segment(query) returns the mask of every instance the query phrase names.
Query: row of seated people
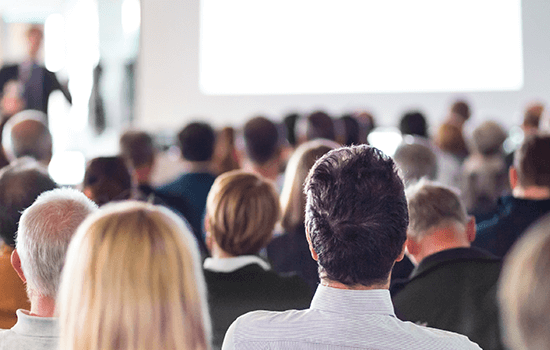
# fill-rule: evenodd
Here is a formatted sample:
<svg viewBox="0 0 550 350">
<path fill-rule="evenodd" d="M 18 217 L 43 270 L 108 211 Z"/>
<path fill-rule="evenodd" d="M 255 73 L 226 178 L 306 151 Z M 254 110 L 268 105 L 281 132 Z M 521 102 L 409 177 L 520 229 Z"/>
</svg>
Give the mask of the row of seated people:
<svg viewBox="0 0 550 350">
<path fill-rule="evenodd" d="M 240 293 L 228 293 L 231 287 L 239 287 L 239 283 L 235 283 L 234 272 L 240 270 L 241 267 L 254 263 L 262 268 L 262 262 L 251 256 L 259 252 L 260 249 L 265 247 L 271 236 L 278 214 L 265 209 L 259 211 L 266 215 L 259 223 L 252 220 L 250 223 L 252 230 L 248 231 L 242 226 L 238 226 L 236 230 L 231 230 L 231 226 L 223 220 L 224 215 L 233 216 L 234 221 L 238 219 L 240 225 L 244 225 L 242 218 L 250 219 L 251 208 L 257 207 L 259 202 L 256 198 L 254 204 L 245 204 L 243 198 L 236 200 L 236 203 L 243 203 L 242 212 L 237 216 L 238 210 L 234 207 L 227 214 L 215 206 L 210 211 L 210 213 L 214 212 L 220 215 L 220 217 L 215 218 L 224 224 L 217 229 L 212 222 L 212 214 L 210 214 L 208 209 L 210 201 L 205 200 L 206 214 L 205 224 L 208 228 L 205 233 L 205 239 L 203 239 L 202 229 L 200 232 L 194 231 L 197 242 L 202 242 L 212 254 L 212 258 L 205 261 L 204 264 L 205 274 L 207 278 L 207 284 L 210 290 L 214 289 L 210 285 L 208 276 L 210 271 L 212 276 L 216 276 L 215 280 L 219 281 L 220 273 L 230 273 L 225 278 L 226 285 L 221 290 L 220 304 L 213 308 L 216 293 L 211 294 L 210 304 L 213 311 L 211 312 L 214 326 L 214 342 L 215 346 L 220 346 L 227 327 L 238 315 L 247 311 L 246 307 L 240 307 L 234 306 L 245 304 L 245 300 L 249 301 L 251 306 L 255 304 L 251 296 L 239 300 L 237 304 L 233 299 L 233 305 L 230 297 L 223 301 L 223 297 L 229 295 L 237 298 Z M 514 170 L 518 179 L 523 179 L 513 184 L 514 190 L 517 197 L 521 199 L 526 194 L 537 192 L 539 196 L 544 193 L 544 189 L 548 187 L 541 178 L 544 179 L 545 174 L 549 174 L 546 168 L 548 165 L 540 159 L 544 159 L 544 154 L 548 154 L 548 141 L 543 137 L 535 137 L 528 140 L 520 150 L 516 159 Z M 300 210 L 303 214 L 306 200 L 300 191 L 309 169 L 317 158 L 324 153 L 334 148 L 338 147 L 338 145 L 329 141 L 315 141 L 303 145 L 298 148 L 289 162 L 287 169 L 287 174 L 294 174 L 285 176 L 285 186 L 283 186 L 283 198 L 285 195 L 284 187 L 289 188 L 286 183 L 291 183 L 289 179 L 293 179 L 301 176 L 297 186 L 298 191 L 294 191 L 294 195 L 289 192 L 290 202 L 295 204 L 299 204 L 302 197 L 302 202 Z M 303 224 L 306 220 L 304 214 L 300 217 L 296 218 L 294 226 L 294 230 L 289 229 L 288 233 L 295 232 L 296 244 L 294 244 L 293 238 L 289 234 L 277 237 L 272 241 L 272 247 L 267 246 L 268 257 L 271 251 L 271 256 L 283 255 L 281 258 L 281 264 L 284 264 L 296 256 L 299 255 L 303 262 L 305 268 L 306 261 L 310 263 L 307 269 L 311 271 L 311 267 L 316 270 L 318 265 L 310 258 L 309 245 L 306 239 L 305 229 Z M 492 321 L 480 321 L 484 327 L 476 328 L 481 329 L 478 335 L 467 331 L 473 327 L 468 327 L 463 325 L 471 325 L 472 319 L 467 319 L 461 322 L 459 317 L 454 316 L 457 325 L 463 326 L 468 329 L 452 329 L 453 326 L 437 325 L 437 320 L 426 319 L 414 320 L 424 322 L 429 325 L 460 332 L 467 335 L 481 345 L 486 341 L 488 342 L 481 347 L 486 348 L 499 348 L 498 333 L 495 332 L 496 316 L 492 317 L 495 313 L 486 312 Z M 308 306 L 310 295 L 306 296 L 305 290 L 296 279 L 293 283 L 287 285 L 283 290 L 287 288 L 298 294 L 292 294 L 293 296 L 287 300 L 286 304 L 281 300 L 277 300 L 274 296 L 271 298 L 262 298 L 257 302 L 265 306 L 257 304 L 249 309 L 252 310 L 257 308 L 264 309 L 304 308 Z M 90 168 L 94 161 L 89 164 L 85 182 L 84 184 L 83 191 L 87 196 L 102 204 L 106 203 L 100 200 L 98 195 L 102 187 L 94 186 L 98 184 L 98 179 L 104 179 L 104 186 L 117 177 L 121 170 L 119 169 L 124 169 L 124 163 L 121 159 L 115 158 L 115 161 L 123 165 L 117 169 L 111 165 L 103 166 L 99 166 L 99 169 L 108 169 L 107 174 L 91 176 L 91 172 Z M 459 230 L 451 224 L 449 227 L 443 227 L 443 231 L 448 232 L 445 237 L 449 238 L 450 226 L 452 225 L 459 235 L 461 230 L 466 232 L 467 242 L 471 241 L 472 233 L 470 221 L 463 221 L 464 217 L 455 213 L 449 218 L 444 217 L 443 221 L 451 219 L 456 219 Z M 255 244 L 256 249 L 249 250 L 241 248 L 235 250 L 235 246 L 240 247 L 248 234 L 257 234 L 254 238 L 260 240 Z M 266 130 L 272 128 L 274 125 L 264 118 L 254 118 L 248 125 L 256 125 L 256 129 Z M 125 189 L 126 193 L 119 193 L 106 201 L 115 200 L 120 200 L 127 197 L 132 198 L 134 190 L 131 186 L 131 176 L 128 175 L 130 186 Z M 407 243 L 410 255 L 415 263 L 420 264 L 417 272 L 421 265 L 422 258 L 426 255 L 426 251 L 421 255 L 415 257 L 411 252 L 415 246 L 411 243 Z M 496 308 L 492 308 L 491 300 L 495 301 L 491 293 L 487 293 L 484 300 L 487 301 L 487 310 L 496 310 Z M 235 234 L 239 234 L 243 236 L 236 237 L 239 243 L 235 244 L 231 242 L 223 241 L 223 237 L 230 237 Z M 160 193 L 159 197 L 161 202 L 164 199 L 170 200 L 172 197 L 179 198 L 177 195 L 167 196 L 162 196 L 162 188 L 154 192 Z M 229 263 L 228 257 L 235 257 L 239 255 L 245 255 L 246 259 L 236 259 L 234 263 Z M 486 285 L 494 291 L 496 280 L 495 278 L 486 278 L 491 281 Z M 271 191 L 271 195 L 275 194 L 275 197 L 271 196 L 271 207 L 278 207 L 278 205 L 273 206 L 273 203 L 278 203 L 275 191 Z M 254 280 L 250 275 L 246 274 L 240 277 L 240 282 Z M 234 187 L 238 187 L 238 182 L 229 184 L 225 190 L 230 191 Z M 297 265 L 289 269 L 292 271 L 301 270 L 302 263 L 296 263 Z M 251 162 L 251 170 L 258 172 L 258 163 Z M 264 137 L 256 137 L 256 142 L 259 144 L 267 139 L 264 132 Z M 264 200 L 268 200 L 270 191 L 264 191 L 261 196 Z M 224 187 L 220 185 L 221 189 L 209 191 L 205 191 L 207 196 L 210 191 L 212 197 L 214 192 L 222 191 Z M 315 287 L 319 281 L 316 275 L 314 282 L 309 281 L 311 286 Z M 420 235 L 422 239 L 416 237 L 418 241 L 424 241 L 425 233 L 421 231 Z M 301 272 L 302 278 L 312 274 L 305 271 L 297 271 Z M 268 279 L 262 279 L 263 282 L 257 285 L 269 285 Z M 459 256 L 453 256 L 459 260 L 467 259 L 469 256 L 463 257 Z M 270 213 L 274 226 L 268 225 Z M 288 252 L 295 248 L 297 249 L 296 255 Z M 270 295 L 265 290 L 257 295 Z M 223 307 L 219 305 L 229 306 L 224 315 Z M 195 204 L 200 201 L 195 200 L 189 201 L 185 204 L 191 203 Z M 398 315 L 405 318 L 405 313 L 401 314 L 398 308 Z M 293 226 L 284 224 L 284 216 L 283 219 L 283 226 L 286 225 L 285 229 Z M 454 247 L 468 248 L 455 242 L 458 246 Z M 312 155 L 309 153 L 317 151 L 319 155 Z M 429 250 L 432 254 L 435 253 L 432 246 Z M 458 309 L 464 311 L 464 307 L 459 305 Z M 221 176 L 217 179 L 221 181 L 226 178 Z M 439 224 L 438 220 L 434 220 L 433 225 Z M 274 293 L 283 297 L 286 296 L 282 293 Z M 433 309 L 440 310 L 445 306 L 441 306 Z M 220 259 L 225 259 L 223 264 L 220 265 Z M 108 190 L 107 193 L 115 193 L 114 190 Z M 464 237 L 457 241 L 464 243 Z M 416 240 L 412 238 L 407 242 L 413 242 Z M 252 287 L 243 289 L 253 291 Z M 307 259 L 303 259 L 305 250 Z M 539 180 L 532 180 L 533 175 Z M 30 205 L 27 204 L 16 212 Z M 427 232 L 434 227 L 427 227 Z M 264 177 L 267 177 L 267 172 L 264 171 Z M 278 289 L 272 286 L 269 290 Z M 304 297 L 305 303 L 299 300 Z M 19 179 L 23 178 L 19 175 L 15 177 Z M 279 242 L 279 248 L 277 248 L 276 242 Z M 270 274 L 275 279 L 276 274 Z M 256 181 L 263 181 L 260 177 Z M 442 244 L 435 244 L 435 246 L 442 246 Z M 393 289 L 399 291 L 401 287 Z M 482 339 L 484 335 L 489 339 Z M 18 129 L 11 127 L 12 131 Z M 245 190 L 235 191 L 241 193 Z M 271 260 L 276 262 L 276 257 Z M 252 135 L 258 135 L 258 133 L 252 133 Z M 250 145 L 254 141 L 248 141 Z M 15 188 L 13 185 L 7 188 Z M 259 147 L 259 150 L 266 149 Z M 202 160 L 195 160 L 200 163 Z M 293 288 L 288 288 L 291 284 Z M 300 293 L 301 289 L 305 293 Z M 197 134 L 193 131 L 192 135 Z M 268 226 L 269 230 L 264 229 Z M 295 197 L 298 192 L 299 196 Z M 411 206 L 410 200 L 408 205 Z M 520 234 L 519 230 L 516 235 Z M 182 155 L 183 151 L 184 147 L 182 147 Z M 310 160 L 308 164 L 308 156 Z M 236 192 L 233 196 L 237 196 Z M 297 242 L 301 237 L 301 241 Z M 413 194 L 408 197 L 413 197 Z M 464 225 L 464 230 L 461 229 Z M 285 253 L 288 256 L 284 257 Z M 299 231 L 301 227 L 302 232 Z M 296 266 L 300 267 L 298 270 Z M 461 295 L 464 293 L 457 293 Z M 233 174 L 229 173 L 228 176 Z M 272 302 L 270 307 L 270 301 Z"/>
</svg>

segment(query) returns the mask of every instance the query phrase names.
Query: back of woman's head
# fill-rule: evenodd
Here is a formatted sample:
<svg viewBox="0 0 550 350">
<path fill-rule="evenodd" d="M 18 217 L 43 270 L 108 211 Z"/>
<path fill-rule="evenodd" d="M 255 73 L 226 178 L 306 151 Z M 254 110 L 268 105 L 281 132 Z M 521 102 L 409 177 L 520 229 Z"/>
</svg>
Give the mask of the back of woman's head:
<svg viewBox="0 0 550 350">
<path fill-rule="evenodd" d="M 279 218 L 280 212 L 279 200 L 276 190 L 270 182 L 255 174 L 239 170 L 235 170 L 220 175 L 215 181 L 208 195 L 206 209 L 206 225 L 209 233 L 223 251 L 234 256 L 257 254 L 270 241 L 275 225 Z"/>
<path fill-rule="evenodd" d="M 337 143 L 332 141 L 320 139 L 307 142 L 298 147 L 289 160 L 285 173 L 285 180 L 282 191 L 281 196 L 282 219 L 281 223 L 286 232 L 295 232 L 299 226 L 303 226 L 305 218 L 305 207 L 306 199 L 303 189 L 305 180 L 311 168 L 320 157 L 331 150 L 340 147 Z"/>
<path fill-rule="evenodd" d="M 110 201 L 117 200 L 127 199 L 132 197 L 132 178 L 129 170 L 123 158 L 121 157 L 98 157 L 91 160 L 88 164 L 86 168 L 83 184 L 84 191 L 88 197 L 100 206 Z"/>
<path fill-rule="evenodd" d="M 208 349 L 209 321 L 204 296 L 204 282 L 200 268 L 199 256 L 192 235 L 179 218 L 167 209 L 140 202 L 131 201 L 104 206 L 98 213 L 91 216 L 80 226 L 68 250 L 57 304 L 60 320 L 60 349 L 68 350 L 85 349 L 147 350 L 158 349 Z"/>
</svg>

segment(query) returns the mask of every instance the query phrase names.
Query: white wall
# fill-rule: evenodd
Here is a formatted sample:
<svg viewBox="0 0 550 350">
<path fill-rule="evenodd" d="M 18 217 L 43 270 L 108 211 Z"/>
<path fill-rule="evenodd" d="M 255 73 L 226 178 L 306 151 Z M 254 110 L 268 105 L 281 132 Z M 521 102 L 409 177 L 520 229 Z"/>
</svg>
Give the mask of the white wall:
<svg viewBox="0 0 550 350">
<path fill-rule="evenodd" d="M 193 119 L 202 118 L 207 119 L 217 125 L 231 125 L 238 126 L 255 114 L 262 113 L 275 118 L 281 118 L 284 113 L 291 111 L 308 112 L 321 107 L 335 114 L 359 109 L 367 109 L 373 112 L 380 125 L 395 125 L 404 111 L 411 108 L 421 108 L 433 124 L 437 124 L 444 116 L 446 110 L 456 97 L 464 97 L 470 102 L 474 112 L 472 124 L 488 119 L 496 119 L 509 126 L 519 123 L 524 105 L 535 99 L 545 102 L 550 94 L 550 3 L 546 0 L 523 0 L 522 7 L 524 59 L 524 87 L 521 91 L 463 93 L 459 91 L 444 93 L 402 93 L 274 96 L 205 96 L 198 91 L 199 0 L 142 0 L 142 18 L 141 41 L 137 79 L 137 124 L 151 130 L 175 130 Z"/>
</svg>

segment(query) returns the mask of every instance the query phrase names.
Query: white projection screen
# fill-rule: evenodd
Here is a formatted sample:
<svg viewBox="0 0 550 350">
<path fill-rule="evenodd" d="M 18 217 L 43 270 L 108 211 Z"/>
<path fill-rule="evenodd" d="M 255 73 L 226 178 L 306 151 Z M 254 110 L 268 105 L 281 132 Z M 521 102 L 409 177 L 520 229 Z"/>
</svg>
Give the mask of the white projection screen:
<svg viewBox="0 0 550 350">
<path fill-rule="evenodd" d="M 456 98 L 464 98 L 470 102 L 473 112 L 470 127 L 488 119 L 495 119 L 506 126 L 518 124 L 526 104 L 534 100 L 545 102 L 550 92 L 550 1 L 543 0 L 217 0 L 142 0 L 141 48 L 138 61 L 136 106 L 138 125 L 151 130 L 176 130 L 192 120 L 200 119 L 209 121 L 216 126 L 231 125 L 237 127 L 259 113 L 280 121 L 287 112 L 307 113 L 321 108 L 335 116 L 361 109 L 372 111 L 379 125 L 394 126 L 408 109 L 421 109 L 432 126 L 439 124 Z"/>
<path fill-rule="evenodd" d="M 483 91 L 520 90 L 523 86 L 523 62 L 520 0 L 470 0 L 452 1 L 430 0 L 342 0 L 338 1 L 294 0 L 260 1 L 256 0 L 201 0 L 200 14 L 199 71 L 200 91 L 205 94 L 214 95 L 331 94 L 340 93 Z"/>
</svg>

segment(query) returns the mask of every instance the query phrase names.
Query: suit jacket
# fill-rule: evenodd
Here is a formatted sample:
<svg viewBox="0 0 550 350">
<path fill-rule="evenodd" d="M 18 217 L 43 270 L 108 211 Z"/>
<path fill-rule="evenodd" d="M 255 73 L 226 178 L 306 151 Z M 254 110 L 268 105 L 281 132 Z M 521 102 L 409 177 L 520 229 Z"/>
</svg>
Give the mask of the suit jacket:
<svg viewBox="0 0 550 350">
<path fill-rule="evenodd" d="M 408 281 L 397 283 L 392 287 L 392 297 L 397 316 L 403 320 L 426 324 L 430 327 L 456 332 L 467 336 L 485 350 L 503 349 L 500 339 L 499 316 L 496 298 L 496 289 L 501 267 L 500 259 L 486 252 L 476 248 L 458 248 L 443 251 L 427 257 L 415 268 Z"/>
<path fill-rule="evenodd" d="M 309 307 L 312 298 L 312 294 L 307 284 L 297 276 L 281 277 L 271 270 L 266 270 L 258 264 L 253 263 L 242 267 L 232 272 L 216 272 L 205 269 L 204 274 L 208 292 L 208 298 L 213 327 L 213 349 L 221 348 L 224 336 L 231 323 L 238 317 L 250 311 L 259 310 L 280 311 L 292 309 L 304 309 Z"/>
<path fill-rule="evenodd" d="M 55 74 L 42 66 L 38 66 L 38 71 L 42 78 L 41 95 L 41 99 L 38 101 L 26 101 L 26 109 L 33 109 L 42 111 L 47 114 L 48 102 L 50 94 L 56 90 L 61 90 L 68 101 L 72 104 L 72 99 L 70 94 L 59 82 Z M 19 78 L 20 64 L 4 65 L 0 70 L 0 92 L 1 94 L 6 83 L 11 80 L 18 80 Z"/>
<path fill-rule="evenodd" d="M 533 200 L 516 198 L 512 196 L 506 196 L 499 199 L 499 205 L 497 214 L 489 220 L 478 223 L 476 238 L 472 245 L 488 251 L 499 257 L 504 257 L 506 254 L 527 228 L 544 215 L 550 212 L 550 199 L 544 200 Z"/>
</svg>

